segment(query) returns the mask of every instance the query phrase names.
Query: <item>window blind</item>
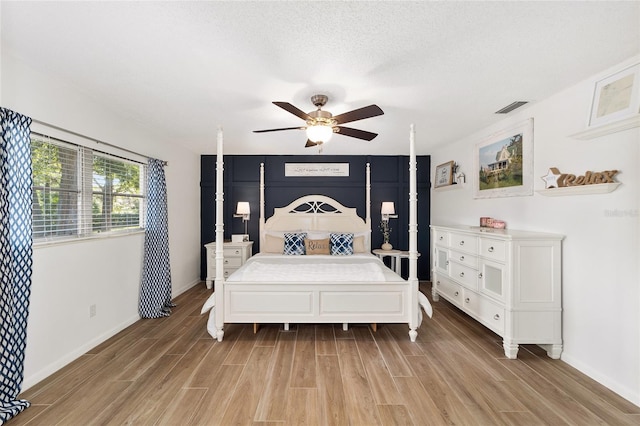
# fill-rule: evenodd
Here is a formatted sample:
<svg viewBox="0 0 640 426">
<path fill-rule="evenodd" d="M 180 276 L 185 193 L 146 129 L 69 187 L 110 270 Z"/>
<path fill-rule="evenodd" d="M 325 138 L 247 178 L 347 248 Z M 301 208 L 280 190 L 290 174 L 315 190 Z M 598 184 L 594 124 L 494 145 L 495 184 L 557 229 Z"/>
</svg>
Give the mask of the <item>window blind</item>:
<svg viewBox="0 0 640 426">
<path fill-rule="evenodd" d="M 144 179 L 146 166 L 137 162 L 45 136 L 32 134 L 31 148 L 33 168 L 33 225 L 34 239 L 50 239 L 77 236 L 86 236 L 98 233 L 124 229 L 135 229 L 144 227 L 145 209 Z"/>
</svg>

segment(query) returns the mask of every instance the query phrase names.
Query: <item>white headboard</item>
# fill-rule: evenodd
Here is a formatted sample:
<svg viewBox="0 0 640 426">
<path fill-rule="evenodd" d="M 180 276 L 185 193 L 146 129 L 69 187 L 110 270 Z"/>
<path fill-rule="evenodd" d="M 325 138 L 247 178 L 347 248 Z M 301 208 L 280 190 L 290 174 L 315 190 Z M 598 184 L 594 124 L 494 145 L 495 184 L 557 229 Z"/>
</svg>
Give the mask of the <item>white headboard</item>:
<svg viewBox="0 0 640 426">
<path fill-rule="evenodd" d="M 274 209 L 274 214 L 264 224 L 261 234 L 261 247 L 264 247 L 264 237 L 267 232 L 300 231 L 346 232 L 365 235 L 365 247 L 368 252 L 371 248 L 371 223 L 357 215 L 356 208 L 350 208 L 329 197 L 321 195 L 307 195 L 296 200 L 284 207 Z"/>
</svg>

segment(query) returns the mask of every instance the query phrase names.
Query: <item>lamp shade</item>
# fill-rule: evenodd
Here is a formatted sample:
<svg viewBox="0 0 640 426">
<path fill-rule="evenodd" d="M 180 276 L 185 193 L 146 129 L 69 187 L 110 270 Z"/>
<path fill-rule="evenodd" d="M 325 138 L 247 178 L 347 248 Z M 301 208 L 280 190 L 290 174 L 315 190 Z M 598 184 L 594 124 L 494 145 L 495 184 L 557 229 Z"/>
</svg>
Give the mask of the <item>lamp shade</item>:
<svg viewBox="0 0 640 426">
<path fill-rule="evenodd" d="M 238 202 L 237 205 L 236 214 L 241 215 L 249 215 L 250 213 L 250 206 L 249 202 Z"/>
<path fill-rule="evenodd" d="M 308 139 L 315 143 L 322 142 L 328 142 L 331 138 L 333 134 L 333 129 L 331 126 L 318 124 L 319 125 L 307 126 L 306 132 Z"/>
<path fill-rule="evenodd" d="M 394 202 L 382 202 L 381 213 L 383 215 L 394 215 L 395 213 L 395 209 Z"/>
</svg>

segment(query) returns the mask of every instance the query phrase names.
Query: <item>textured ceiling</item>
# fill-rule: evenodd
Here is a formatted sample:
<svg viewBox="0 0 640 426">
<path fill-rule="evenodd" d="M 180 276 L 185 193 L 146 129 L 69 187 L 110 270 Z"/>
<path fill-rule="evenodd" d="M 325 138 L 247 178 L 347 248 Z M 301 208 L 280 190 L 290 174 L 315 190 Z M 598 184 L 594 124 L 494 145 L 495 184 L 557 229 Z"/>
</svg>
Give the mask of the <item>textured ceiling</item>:
<svg viewBox="0 0 640 426">
<path fill-rule="evenodd" d="M 215 153 L 214 134 L 218 123 L 225 128 L 225 151 L 236 154 L 310 154 L 318 151 L 303 148 L 307 137 L 299 130 L 254 135 L 251 130 L 302 125 L 303 121 L 270 103 L 274 101 L 287 101 L 307 112 L 314 109 L 309 99 L 312 94 L 323 93 L 331 97 L 325 108 L 335 115 L 374 103 L 383 109 L 386 115 L 355 122 L 347 126 L 380 133 L 371 143 L 337 135 L 324 147 L 324 154 L 407 154 L 408 125 L 414 122 L 418 131 L 417 152 L 426 155 L 435 147 L 464 137 L 503 118 L 493 113 L 514 100 L 538 101 L 640 52 L 640 2 L 299 2 L 1 2 L 2 50 L 35 69 L 68 82 L 115 111 L 154 128 L 197 153 Z"/>
</svg>

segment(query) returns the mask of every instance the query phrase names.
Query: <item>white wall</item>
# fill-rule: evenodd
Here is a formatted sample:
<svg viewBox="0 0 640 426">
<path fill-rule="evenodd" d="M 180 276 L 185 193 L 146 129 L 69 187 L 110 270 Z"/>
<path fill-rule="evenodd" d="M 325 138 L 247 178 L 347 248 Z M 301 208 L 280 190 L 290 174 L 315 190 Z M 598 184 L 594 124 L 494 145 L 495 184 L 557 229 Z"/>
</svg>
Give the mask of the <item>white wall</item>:
<svg viewBox="0 0 640 426">
<path fill-rule="evenodd" d="M 34 251 L 32 294 L 27 334 L 27 344 L 23 390 L 28 388 L 93 347 L 138 319 L 137 303 L 141 272 L 143 233 L 117 237 L 95 239 L 57 245 L 37 246 Z M 168 161 L 166 169 L 171 267 L 174 297 L 199 282 L 200 258 L 200 199 L 199 184 L 200 156 L 166 140 L 163 136 L 104 107 L 72 86 L 36 72 L 2 51 L 0 104 L 35 119 L 152 157 Z M 89 318 L 89 307 L 96 304 L 96 317 Z M 42 125 L 33 124 L 34 130 L 46 130 Z"/>
<path fill-rule="evenodd" d="M 563 245 L 563 329 L 564 351 L 561 359 L 640 406 L 640 283 L 638 242 L 640 235 L 639 193 L 640 189 L 640 127 L 589 140 L 579 140 L 568 136 L 584 130 L 594 88 L 594 82 L 640 60 L 637 56 L 617 66 L 524 109 L 514 111 L 504 121 L 432 152 L 432 168 L 449 160 L 457 161 L 468 181 L 460 189 L 432 192 L 432 223 L 478 225 L 481 215 L 505 220 L 509 228 L 552 232 L 566 235 Z M 492 134 L 530 117 L 534 118 L 534 190 L 545 189 L 544 183 L 540 178 L 552 167 L 557 167 L 561 172 L 582 175 L 586 171 L 620 170 L 615 179 L 623 184 L 609 194 L 546 197 L 536 193 L 532 196 L 489 199 L 474 199 L 474 151 L 476 144 Z"/>
</svg>

